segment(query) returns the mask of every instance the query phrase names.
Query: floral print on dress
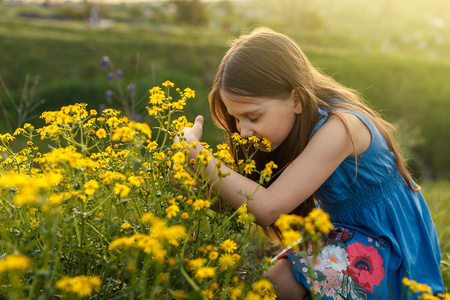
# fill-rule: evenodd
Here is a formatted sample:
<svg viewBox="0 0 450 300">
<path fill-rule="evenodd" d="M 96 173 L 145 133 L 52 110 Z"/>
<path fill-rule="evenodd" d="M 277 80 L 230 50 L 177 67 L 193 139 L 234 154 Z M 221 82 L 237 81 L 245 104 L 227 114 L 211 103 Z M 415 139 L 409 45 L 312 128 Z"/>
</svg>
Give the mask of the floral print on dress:
<svg viewBox="0 0 450 300">
<path fill-rule="evenodd" d="M 353 278 L 356 283 L 363 287 L 365 291 L 369 291 L 374 294 L 374 286 L 379 286 L 380 282 L 384 279 L 385 273 L 383 265 L 383 261 L 376 248 L 372 246 L 367 246 L 359 242 L 356 242 L 347 246 L 347 251 L 350 263 L 348 269 L 343 271 L 344 274 Z"/>
<path fill-rule="evenodd" d="M 315 259 L 311 254 L 311 249 L 307 249 L 307 254 L 304 252 L 289 252 L 287 255 L 292 269 L 301 282 L 308 287 L 312 294 L 323 299 L 331 299 L 338 300 L 342 299 L 367 300 L 370 293 L 374 294 L 385 276 L 384 260 L 378 251 L 383 251 L 388 242 L 382 239 L 366 239 L 368 246 L 358 241 L 351 241 L 352 236 L 348 231 L 336 229 L 333 234 Z"/>
</svg>

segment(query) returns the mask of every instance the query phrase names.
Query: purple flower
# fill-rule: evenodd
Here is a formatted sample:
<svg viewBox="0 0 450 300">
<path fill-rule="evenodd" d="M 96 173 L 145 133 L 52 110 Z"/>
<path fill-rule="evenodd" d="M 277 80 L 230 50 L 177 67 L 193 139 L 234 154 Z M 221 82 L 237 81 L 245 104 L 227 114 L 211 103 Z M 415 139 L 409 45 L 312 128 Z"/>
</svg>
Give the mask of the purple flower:
<svg viewBox="0 0 450 300">
<path fill-rule="evenodd" d="M 105 93 L 105 97 L 109 99 L 112 97 L 113 93 L 111 90 L 107 90 Z"/>
<path fill-rule="evenodd" d="M 101 62 L 100 63 L 102 68 L 104 68 L 108 65 L 109 61 L 109 57 L 105 56 L 101 59 Z"/>
<path fill-rule="evenodd" d="M 113 80 L 114 76 L 115 75 L 111 72 L 110 71 L 107 75 L 107 79 L 110 81 Z"/>
<path fill-rule="evenodd" d="M 117 69 L 116 74 L 119 79 L 121 79 L 124 75 L 122 70 L 121 69 Z"/>
<path fill-rule="evenodd" d="M 136 88 L 134 84 L 129 84 L 127 88 L 130 93 L 133 94 L 135 93 Z"/>
</svg>

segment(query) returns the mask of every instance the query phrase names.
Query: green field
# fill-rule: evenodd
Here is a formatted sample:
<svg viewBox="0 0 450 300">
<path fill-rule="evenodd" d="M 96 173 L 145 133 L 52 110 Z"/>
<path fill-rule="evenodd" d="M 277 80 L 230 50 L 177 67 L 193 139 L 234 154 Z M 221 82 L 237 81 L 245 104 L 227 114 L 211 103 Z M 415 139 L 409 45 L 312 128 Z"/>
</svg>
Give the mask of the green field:
<svg viewBox="0 0 450 300">
<path fill-rule="evenodd" d="M 178 87 L 189 87 L 196 90 L 196 99 L 187 106 L 186 116 L 193 118 L 197 113 L 206 115 L 205 140 L 211 144 L 218 143 L 220 134 L 212 125 L 208 112 L 207 96 L 217 67 L 226 49 L 229 38 L 256 24 L 268 26 L 294 37 L 315 65 L 341 82 L 362 92 L 372 106 L 381 111 L 388 120 L 398 125 L 401 130 L 403 145 L 418 180 L 423 182 L 423 190 L 435 219 L 444 258 L 449 262 L 450 248 L 450 228 L 446 219 L 450 202 L 450 119 L 447 115 L 450 108 L 450 27 L 444 23 L 450 12 L 450 7 L 445 0 L 431 2 L 398 0 L 377 3 L 352 0 L 334 1 L 326 0 L 290 2 L 292 1 L 266 1 L 209 2 L 205 4 L 208 25 L 192 26 L 177 23 L 168 1 L 132 5 L 100 6 L 101 16 L 113 22 L 111 27 L 88 27 L 82 19 L 88 16 L 88 10 L 82 5 L 67 4 L 47 8 L 37 5 L 9 5 L 0 2 L 0 72 L 4 85 L 0 89 L 0 99 L 14 120 L 14 110 L 5 91 L 6 86 L 13 100 L 18 103 L 23 95 L 39 100 L 44 98 L 45 104 L 31 113 L 37 117 L 43 110 L 52 110 L 71 103 L 86 102 L 92 109 L 102 104 L 117 106 L 114 102 L 108 103 L 103 94 L 111 87 L 106 78 L 107 72 L 100 67 L 100 59 L 106 55 L 124 72 L 123 85 L 136 84 L 138 97 L 146 100 L 148 89 L 167 80 L 175 82 Z M 0 115 L 0 132 L 9 131 L 4 115 Z M 36 77 L 39 79 L 34 95 L 28 94 Z M 30 81 L 24 94 L 24 86 L 28 75 Z M 447 266 L 447 281 L 450 272 Z"/>
</svg>

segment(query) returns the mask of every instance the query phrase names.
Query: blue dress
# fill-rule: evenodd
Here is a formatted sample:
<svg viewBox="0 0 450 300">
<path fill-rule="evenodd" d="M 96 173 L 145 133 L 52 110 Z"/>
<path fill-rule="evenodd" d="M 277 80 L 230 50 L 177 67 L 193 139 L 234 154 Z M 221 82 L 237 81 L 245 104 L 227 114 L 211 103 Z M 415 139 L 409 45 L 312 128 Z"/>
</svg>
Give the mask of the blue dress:
<svg viewBox="0 0 450 300">
<path fill-rule="evenodd" d="M 441 257 L 436 230 L 426 203 L 421 193 L 410 190 L 397 170 L 394 155 L 389 149 L 384 139 L 373 123 L 360 113 L 349 111 L 363 121 L 370 130 L 372 138 L 369 148 L 357 158 L 357 170 L 354 157 L 348 157 L 341 164 L 317 191 L 317 197 L 322 208 L 328 213 L 335 228 L 330 234 L 316 260 L 312 260 L 311 256 L 302 256 L 297 252 L 290 252 L 280 255 L 288 258 L 291 268 L 299 282 L 310 290 L 311 294 L 324 299 L 403 299 L 414 299 L 408 297 L 408 292 L 402 287 L 402 279 L 405 277 L 431 286 L 433 294 L 443 293 L 443 281 L 439 266 Z M 323 116 L 314 129 L 312 135 L 327 121 L 329 115 L 326 111 L 318 109 Z M 308 268 L 313 261 L 312 273 Z"/>
</svg>

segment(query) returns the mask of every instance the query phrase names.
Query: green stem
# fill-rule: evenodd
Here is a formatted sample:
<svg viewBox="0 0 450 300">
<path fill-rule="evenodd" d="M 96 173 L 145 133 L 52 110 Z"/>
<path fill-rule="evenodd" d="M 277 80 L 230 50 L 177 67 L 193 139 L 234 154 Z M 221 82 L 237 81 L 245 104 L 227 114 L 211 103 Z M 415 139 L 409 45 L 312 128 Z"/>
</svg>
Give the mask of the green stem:
<svg viewBox="0 0 450 300">
<path fill-rule="evenodd" d="M 94 213 L 106 203 L 112 196 L 112 194 L 109 196 L 104 200 L 96 207 L 90 211 L 85 214 L 88 216 Z"/>
<path fill-rule="evenodd" d="M 196 292 L 200 292 L 201 290 L 200 288 L 195 282 L 187 273 L 182 266 L 180 269 L 180 271 L 187 281 Z"/>
</svg>

